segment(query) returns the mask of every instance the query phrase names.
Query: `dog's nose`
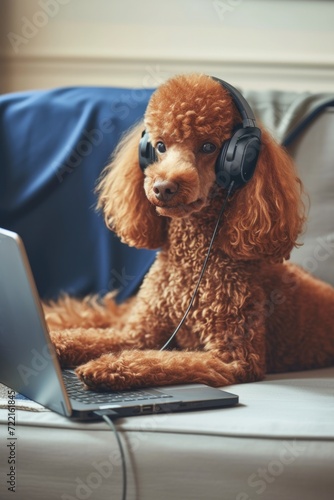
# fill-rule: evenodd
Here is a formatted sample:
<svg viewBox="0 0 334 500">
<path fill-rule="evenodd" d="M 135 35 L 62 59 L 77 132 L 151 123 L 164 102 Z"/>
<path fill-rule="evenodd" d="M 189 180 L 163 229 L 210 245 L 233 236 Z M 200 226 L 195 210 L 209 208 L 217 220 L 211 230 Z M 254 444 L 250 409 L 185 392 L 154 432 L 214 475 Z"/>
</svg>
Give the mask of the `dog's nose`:
<svg viewBox="0 0 334 500">
<path fill-rule="evenodd" d="M 154 192 L 157 199 L 161 201 L 167 201 L 171 200 L 178 190 L 178 184 L 172 181 L 164 180 L 160 180 L 162 181 L 156 181 L 153 186 L 153 192 Z"/>
</svg>

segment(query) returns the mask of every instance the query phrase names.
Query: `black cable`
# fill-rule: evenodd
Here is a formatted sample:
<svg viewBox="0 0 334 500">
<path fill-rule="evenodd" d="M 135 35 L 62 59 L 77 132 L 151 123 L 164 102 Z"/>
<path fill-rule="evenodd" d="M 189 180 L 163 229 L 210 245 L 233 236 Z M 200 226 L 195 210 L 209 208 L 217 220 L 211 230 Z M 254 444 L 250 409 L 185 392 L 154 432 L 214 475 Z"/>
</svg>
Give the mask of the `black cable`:
<svg viewBox="0 0 334 500">
<path fill-rule="evenodd" d="M 206 268 L 213 244 L 217 233 L 221 218 L 225 210 L 227 202 L 232 192 L 234 185 L 234 181 L 232 181 L 228 188 L 228 190 L 224 200 L 213 232 L 205 259 L 202 268 L 201 272 L 194 291 L 190 300 L 190 302 L 186 311 L 180 322 L 170 337 L 160 350 L 161 351 L 165 350 L 169 345 L 172 341 L 182 326 L 185 321 L 192 306 L 196 296 Z"/>
<path fill-rule="evenodd" d="M 104 412 L 109 410 L 104 411 L 98 411 L 94 412 L 98 417 L 102 417 L 114 433 L 117 441 L 120 452 L 122 465 L 122 497 L 121 495 L 122 500 L 126 500 L 127 492 L 127 475 L 126 464 L 125 453 L 123 445 L 118 431 L 112 419 Z"/>
</svg>

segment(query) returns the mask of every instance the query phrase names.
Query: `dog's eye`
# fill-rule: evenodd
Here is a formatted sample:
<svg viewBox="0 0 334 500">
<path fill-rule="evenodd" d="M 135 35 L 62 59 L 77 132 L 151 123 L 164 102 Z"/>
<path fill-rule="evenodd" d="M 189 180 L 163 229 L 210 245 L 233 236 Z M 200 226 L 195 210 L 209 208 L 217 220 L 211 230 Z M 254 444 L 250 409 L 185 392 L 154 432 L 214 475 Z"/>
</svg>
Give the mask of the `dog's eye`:
<svg viewBox="0 0 334 500">
<path fill-rule="evenodd" d="M 208 154 L 212 153 L 216 150 L 216 146 L 213 144 L 209 142 L 203 144 L 200 150 L 200 152 Z"/>
<path fill-rule="evenodd" d="M 166 152 L 166 148 L 165 144 L 161 141 L 160 141 L 156 144 L 156 148 L 159 153 L 163 153 Z"/>
</svg>

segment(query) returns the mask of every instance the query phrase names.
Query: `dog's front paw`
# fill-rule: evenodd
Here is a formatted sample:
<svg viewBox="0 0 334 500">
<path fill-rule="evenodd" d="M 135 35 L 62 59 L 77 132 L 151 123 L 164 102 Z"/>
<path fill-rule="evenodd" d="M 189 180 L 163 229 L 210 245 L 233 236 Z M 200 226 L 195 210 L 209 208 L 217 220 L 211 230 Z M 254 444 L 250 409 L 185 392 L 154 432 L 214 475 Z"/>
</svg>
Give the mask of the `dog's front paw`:
<svg viewBox="0 0 334 500">
<path fill-rule="evenodd" d="M 89 389 L 102 390 L 125 390 L 140 385 L 140 382 L 129 366 L 124 361 L 121 356 L 113 354 L 105 354 L 98 358 L 90 361 L 76 369 L 76 373 Z"/>
<path fill-rule="evenodd" d="M 62 331 L 54 331 L 50 332 L 50 337 L 53 344 L 55 348 L 57 356 L 62 367 L 67 368 L 72 368 L 77 366 L 86 361 L 85 356 L 85 352 L 83 352 L 82 347 L 78 341 L 77 336 L 72 334 L 70 330 L 66 330 Z"/>
</svg>

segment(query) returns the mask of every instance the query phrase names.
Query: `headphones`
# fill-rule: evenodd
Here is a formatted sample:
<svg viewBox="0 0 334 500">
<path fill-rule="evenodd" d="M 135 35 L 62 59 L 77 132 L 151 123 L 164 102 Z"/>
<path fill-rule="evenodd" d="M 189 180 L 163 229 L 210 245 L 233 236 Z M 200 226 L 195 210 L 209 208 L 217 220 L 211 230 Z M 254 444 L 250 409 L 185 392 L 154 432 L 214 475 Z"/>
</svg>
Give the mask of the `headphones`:
<svg viewBox="0 0 334 500">
<path fill-rule="evenodd" d="M 230 138 L 223 144 L 215 164 L 216 181 L 219 186 L 227 188 L 233 183 L 233 188 L 242 187 L 251 179 L 255 171 L 261 145 L 261 130 L 257 127 L 254 114 L 246 99 L 242 96 L 238 90 L 228 83 L 215 77 L 211 77 L 229 92 L 242 118 L 242 124 L 237 127 Z M 157 161 L 157 155 L 155 149 L 150 142 L 148 133 L 144 129 L 139 145 L 139 163 L 140 167 L 143 171 L 151 164 Z"/>
</svg>

